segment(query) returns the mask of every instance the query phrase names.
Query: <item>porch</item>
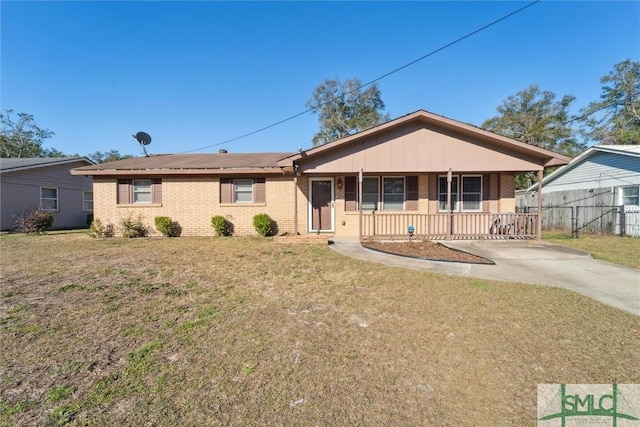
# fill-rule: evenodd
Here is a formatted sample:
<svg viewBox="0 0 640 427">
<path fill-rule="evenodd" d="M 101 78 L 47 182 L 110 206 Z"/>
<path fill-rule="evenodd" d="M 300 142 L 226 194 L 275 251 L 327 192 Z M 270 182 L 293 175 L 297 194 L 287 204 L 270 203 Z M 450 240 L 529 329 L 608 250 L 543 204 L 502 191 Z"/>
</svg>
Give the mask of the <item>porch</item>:
<svg viewBox="0 0 640 427">
<path fill-rule="evenodd" d="M 535 239 L 539 237 L 538 213 L 442 213 L 432 214 L 404 213 L 400 212 L 396 213 L 375 211 L 361 213 L 360 220 L 360 240 L 376 240 L 385 239 L 392 240 L 409 238 L 409 227 L 413 226 L 413 238 L 419 238 L 433 240 L 524 239 Z"/>
</svg>

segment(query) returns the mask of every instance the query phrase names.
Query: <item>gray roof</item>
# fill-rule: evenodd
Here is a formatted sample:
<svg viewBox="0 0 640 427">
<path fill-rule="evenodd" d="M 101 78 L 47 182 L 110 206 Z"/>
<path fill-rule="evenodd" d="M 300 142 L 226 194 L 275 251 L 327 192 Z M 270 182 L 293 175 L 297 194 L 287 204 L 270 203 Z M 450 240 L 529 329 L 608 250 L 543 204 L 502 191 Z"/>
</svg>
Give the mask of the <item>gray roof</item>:
<svg viewBox="0 0 640 427">
<path fill-rule="evenodd" d="M 134 171 L 147 170 L 165 171 L 188 170 L 214 170 L 266 168 L 279 168 L 277 161 L 293 154 L 294 153 L 216 153 L 194 154 L 174 154 L 132 158 L 78 168 L 76 171 Z"/>
<path fill-rule="evenodd" d="M 84 157 L 75 156 L 77 157 L 65 157 L 43 158 L 0 158 L 0 172 L 9 172 L 34 168 L 75 162 L 79 161 L 83 161 L 90 165 L 94 164 L 94 162 Z"/>
</svg>

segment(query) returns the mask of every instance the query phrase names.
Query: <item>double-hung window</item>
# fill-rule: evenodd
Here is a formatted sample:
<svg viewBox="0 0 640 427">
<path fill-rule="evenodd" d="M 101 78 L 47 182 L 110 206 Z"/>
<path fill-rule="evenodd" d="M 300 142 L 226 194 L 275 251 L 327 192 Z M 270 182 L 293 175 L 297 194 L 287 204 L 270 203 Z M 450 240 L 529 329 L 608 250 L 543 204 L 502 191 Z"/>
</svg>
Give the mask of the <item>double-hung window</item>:
<svg viewBox="0 0 640 427">
<path fill-rule="evenodd" d="M 364 177 L 362 184 L 362 210 L 378 210 L 379 194 L 379 181 L 378 177 Z"/>
<path fill-rule="evenodd" d="M 448 184 L 446 176 L 439 176 L 439 191 L 438 195 L 439 205 L 439 211 L 447 211 L 448 207 L 447 201 L 448 189 Z M 451 184 L 451 211 L 458 211 L 458 176 L 453 176 Z"/>
<path fill-rule="evenodd" d="M 220 178 L 220 203 L 225 204 L 258 204 L 266 203 L 266 178 Z"/>
<path fill-rule="evenodd" d="M 451 207 L 452 211 L 478 212 L 482 210 L 482 176 L 478 175 L 466 175 L 458 176 L 452 176 L 451 189 Z M 446 176 L 440 176 L 439 179 L 438 191 L 439 211 L 447 211 L 448 206 L 447 203 L 448 185 Z"/>
<path fill-rule="evenodd" d="M 49 211 L 57 211 L 59 207 L 58 198 L 58 188 L 46 187 L 41 187 L 41 209 Z"/>
<path fill-rule="evenodd" d="M 405 181 L 404 177 L 383 177 L 383 210 L 388 211 L 400 211 L 404 210 L 405 188 Z"/>
<path fill-rule="evenodd" d="M 234 203 L 253 203 L 253 179 L 234 179 Z"/>
<path fill-rule="evenodd" d="M 133 180 L 132 189 L 133 187 L 133 204 L 151 204 L 151 180 L 147 179 L 141 180 Z"/>
<path fill-rule="evenodd" d="M 134 204 L 141 205 L 158 204 L 162 203 L 162 179 L 118 179 L 118 183 L 117 200 L 118 204 Z M 93 205 L 93 198 L 91 192 L 91 205 Z M 85 201 L 88 201 L 85 195 Z"/>
<path fill-rule="evenodd" d="M 636 206 L 640 205 L 640 187 L 636 186 L 631 187 L 621 187 L 621 204 L 628 206 Z"/>
<path fill-rule="evenodd" d="M 83 191 L 83 211 L 92 212 L 93 210 L 93 192 L 91 191 Z"/>
</svg>

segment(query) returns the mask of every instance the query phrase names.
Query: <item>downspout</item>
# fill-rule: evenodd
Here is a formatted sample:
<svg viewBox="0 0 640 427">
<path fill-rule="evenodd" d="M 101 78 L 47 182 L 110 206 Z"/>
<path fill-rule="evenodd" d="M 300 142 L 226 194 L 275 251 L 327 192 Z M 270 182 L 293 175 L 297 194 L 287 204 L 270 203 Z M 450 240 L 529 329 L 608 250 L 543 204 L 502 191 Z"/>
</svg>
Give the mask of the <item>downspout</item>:
<svg viewBox="0 0 640 427">
<path fill-rule="evenodd" d="M 537 173 L 538 185 L 538 215 L 536 220 L 537 224 L 536 225 L 537 231 L 536 240 L 541 242 L 542 238 L 542 190 L 543 170 L 539 170 Z"/>
<path fill-rule="evenodd" d="M 449 218 L 448 224 L 447 237 L 448 240 L 451 240 L 452 236 L 453 216 L 451 200 L 452 173 L 452 168 L 449 168 L 447 175 L 447 210 Z"/>
</svg>

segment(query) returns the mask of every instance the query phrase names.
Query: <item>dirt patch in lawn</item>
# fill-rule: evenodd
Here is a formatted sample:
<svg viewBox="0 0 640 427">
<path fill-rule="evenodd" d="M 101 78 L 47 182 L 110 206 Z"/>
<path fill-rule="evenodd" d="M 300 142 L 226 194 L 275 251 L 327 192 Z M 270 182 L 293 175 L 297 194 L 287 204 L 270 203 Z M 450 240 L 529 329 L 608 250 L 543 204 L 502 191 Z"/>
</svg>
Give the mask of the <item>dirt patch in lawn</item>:
<svg viewBox="0 0 640 427">
<path fill-rule="evenodd" d="M 457 262 L 479 264 L 495 264 L 493 261 L 465 252 L 449 248 L 441 244 L 426 240 L 420 240 L 416 241 L 394 241 L 363 242 L 362 246 L 366 248 L 391 254 L 421 259 L 438 261 Z"/>
</svg>

